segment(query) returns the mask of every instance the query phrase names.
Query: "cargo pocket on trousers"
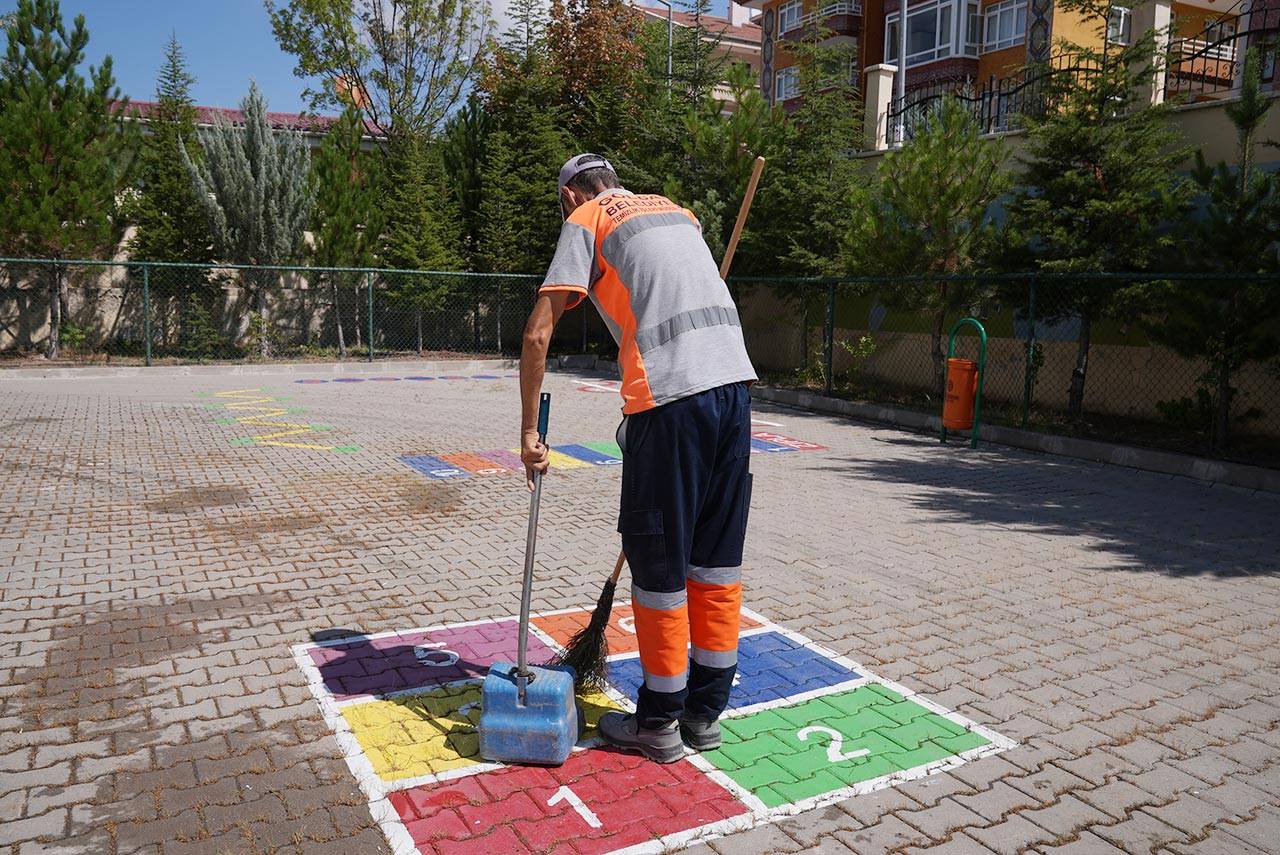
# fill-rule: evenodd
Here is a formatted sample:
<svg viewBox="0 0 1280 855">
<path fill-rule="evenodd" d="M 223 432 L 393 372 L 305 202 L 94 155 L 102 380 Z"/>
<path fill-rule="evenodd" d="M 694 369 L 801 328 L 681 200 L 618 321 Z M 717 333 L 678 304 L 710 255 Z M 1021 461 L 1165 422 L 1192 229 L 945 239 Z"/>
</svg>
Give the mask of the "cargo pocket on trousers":
<svg viewBox="0 0 1280 855">
<path fill-rule="evenodd" d="M 753 488 L 753 475 L 747 472 L 743 487 L 741 491 L 741 505 L 739 510 L 740 518 L 740 529 L 744 540 L 747 527 Z"/>
<path fill-rule="evenodd" d="M 622 537 L 622 546 L 634 579 L 649 580 L 666 573 L 665 539 L 661 509 L 648 509 L 624 512 L 619 518 L 618 530 Z"/>
</svg>

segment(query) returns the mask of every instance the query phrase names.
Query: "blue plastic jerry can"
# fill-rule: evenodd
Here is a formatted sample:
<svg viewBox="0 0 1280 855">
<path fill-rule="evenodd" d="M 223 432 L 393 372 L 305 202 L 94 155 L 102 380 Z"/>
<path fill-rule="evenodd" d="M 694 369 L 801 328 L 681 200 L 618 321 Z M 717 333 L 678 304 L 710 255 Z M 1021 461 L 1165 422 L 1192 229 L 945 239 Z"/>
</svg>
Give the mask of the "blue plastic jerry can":
<svg viewBox="0 0 1280 855">
<path fill-rule="evenodd" d="M 509 663 L 495 663 L 491 667 L 483 684 L 479 731 L 481 755 L 486 761 L 557 766 L 564 763 L 579 737 L 579 715 L 574 693 L 574 673 L 572 668 L 529 666 L 531 679 L 526 683 L 522 700 L 516 665 Z"/>
</svg>

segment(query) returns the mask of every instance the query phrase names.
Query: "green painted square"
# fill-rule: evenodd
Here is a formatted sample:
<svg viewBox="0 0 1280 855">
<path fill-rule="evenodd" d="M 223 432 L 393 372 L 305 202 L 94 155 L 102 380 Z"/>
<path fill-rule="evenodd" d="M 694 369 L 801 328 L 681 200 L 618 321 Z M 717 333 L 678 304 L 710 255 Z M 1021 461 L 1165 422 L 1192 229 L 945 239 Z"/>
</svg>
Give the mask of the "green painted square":
<svg viewBox="0 0 1280 855">
<path fill-rule="evenodd" d="M 623 456 L 622 451 L 616 442 L 602 442 L 594 441 L 592 442 L 583 442 L 582 445 L 595 451 L 621 459 Z"/>
<path fill-rule="evenodd" d="M 925 706 L 873 683 L 855 689 L 723 721 L 723 747 L 701 755 L 741 786 L 755 794 L 769 808 L 809 798 L 893 773 L 919 767 L 988 744 L 986 739 L 928 710 Z M 869 753 L 855 757 L 847 756 L 861 750 Z"/>
</svg>

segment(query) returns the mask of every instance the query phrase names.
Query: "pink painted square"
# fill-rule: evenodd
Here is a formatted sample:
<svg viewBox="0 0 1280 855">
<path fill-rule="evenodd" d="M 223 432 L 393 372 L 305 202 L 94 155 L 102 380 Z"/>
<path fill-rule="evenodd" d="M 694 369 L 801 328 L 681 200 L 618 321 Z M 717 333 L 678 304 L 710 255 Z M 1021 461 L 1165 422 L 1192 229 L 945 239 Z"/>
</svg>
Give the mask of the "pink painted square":
<svg viewBox="0 0 1280 855">
<path fill-rule="evenodd" d="M 518 623 L 514 618 L 477 625 L 402 633 L 374 638 L 359 636 L 336 643 L 312 647 L 308 652 L 319 671 L 326 688 L 338 700 L 381 695 L 408 689 L 428 687 L 465 679 L 483 678 L 492 664 L 499 661 L 514 662 L 517 654 Z M 531 663 L 542 663 L 553 657 L 553 651 L 538 638 L 530 636 L 528 651 Z"/>
</svg>

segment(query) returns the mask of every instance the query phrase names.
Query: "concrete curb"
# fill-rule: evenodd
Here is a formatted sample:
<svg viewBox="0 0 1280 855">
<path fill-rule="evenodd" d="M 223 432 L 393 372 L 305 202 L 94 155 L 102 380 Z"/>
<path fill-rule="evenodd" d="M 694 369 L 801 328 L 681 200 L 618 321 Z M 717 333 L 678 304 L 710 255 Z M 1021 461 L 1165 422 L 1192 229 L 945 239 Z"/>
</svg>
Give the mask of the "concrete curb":
<svg viewBox="0 0 1280 855">
<path fill-rule="evenodd" d="M 1200 481 L 1246 489 L 1280 493 L 1280 471 L 1242 464 L 1072 437 L 1057 436 L 997 425 L 982 425 L 980 435 L 983 440 L 1024 449 L 1194 479 Z M 918 431 L 940 433 L 941 417 L 908 410 L 830 398 L 814 393 L 760 386 L 752 389 L 753 397 L 765 401 L 799 407 L 807 410 L 886 424 Z"/>
<path fill-rule="evenodd" d="M 391 372 L 411 372 L 422 373 L 514 368 L 518 363 L 510 359 L 482 359 L 478 360 L 453 360 L 287 363 L 216 365 L 130 366 L 100 366 L 0 369 L 0 379 L 68 379 L 129 377 L 224 376 L 253 376 L 283 374 L 310 376 L 356 375 L 381 374 Z"/>
</svg>

